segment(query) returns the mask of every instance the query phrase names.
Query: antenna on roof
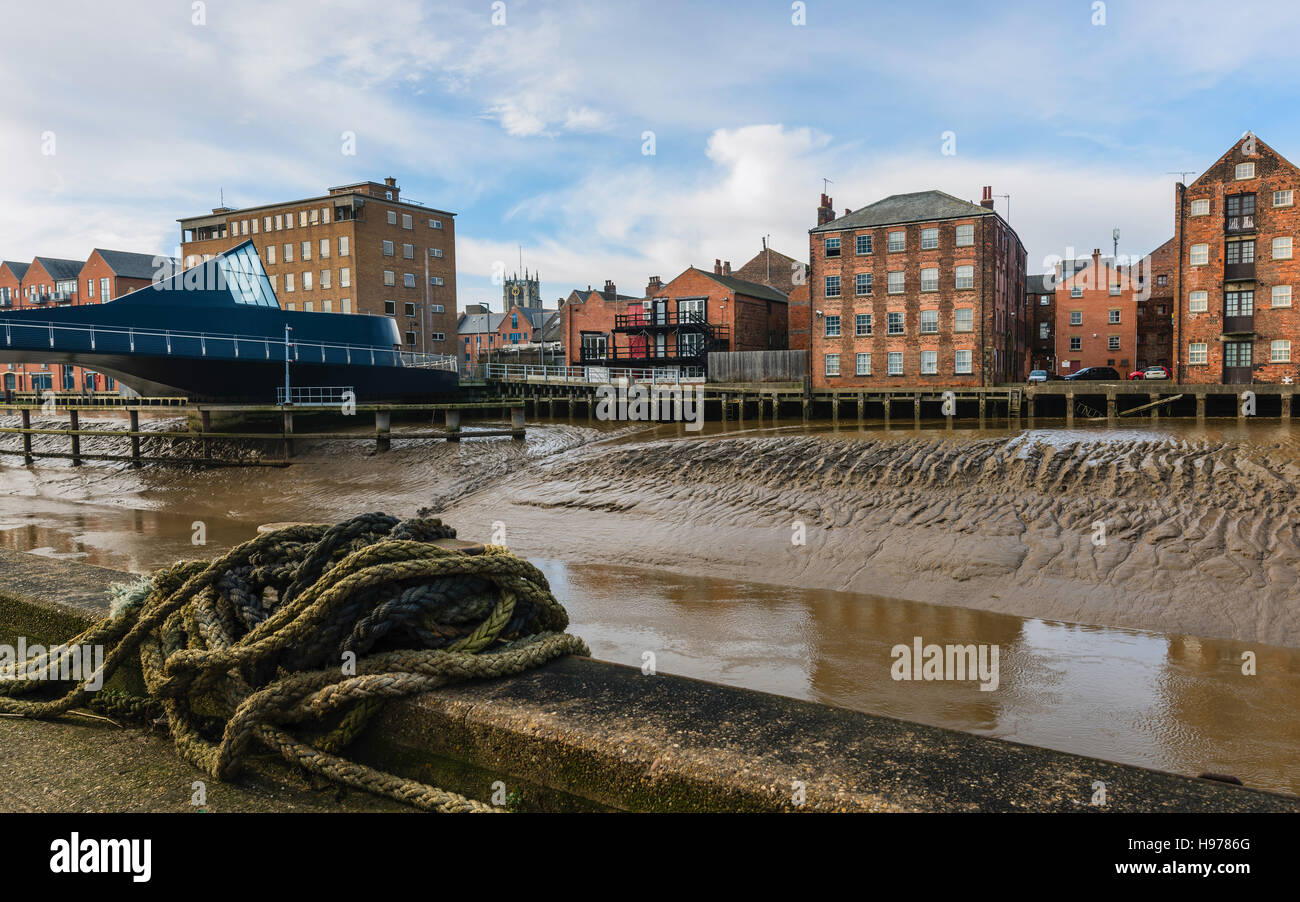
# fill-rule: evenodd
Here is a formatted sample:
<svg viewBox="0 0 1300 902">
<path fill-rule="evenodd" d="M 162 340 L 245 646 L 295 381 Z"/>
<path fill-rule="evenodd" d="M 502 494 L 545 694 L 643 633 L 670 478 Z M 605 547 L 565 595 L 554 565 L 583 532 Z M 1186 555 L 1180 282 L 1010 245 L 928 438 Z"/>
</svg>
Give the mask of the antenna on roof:
<svg viewBox="0 0 1300 902">
<path fill-rule="evenodd" d="M 222 208 L 225 206 L 224 201 L 224 191 L 223 187 L 219 189 L 219 204 Z"/>
<path fill-rule="evenodd" d="M 823 189 L 823 193 L 827 193 L 829 184 L 833 183 L 832 181 L 824 177 L 823 180 L 824 185 Z"/>
<path fill-rule="evenodd" d="M 1195 170 L 1190 171 L 1167 171 L 1166 174 L 1176 174 L 1180 175 L 1180 179 L 1185 185 L 1186 181 L 1186 177 L 1191 174 L 1194 174 Z"/>
</svg>

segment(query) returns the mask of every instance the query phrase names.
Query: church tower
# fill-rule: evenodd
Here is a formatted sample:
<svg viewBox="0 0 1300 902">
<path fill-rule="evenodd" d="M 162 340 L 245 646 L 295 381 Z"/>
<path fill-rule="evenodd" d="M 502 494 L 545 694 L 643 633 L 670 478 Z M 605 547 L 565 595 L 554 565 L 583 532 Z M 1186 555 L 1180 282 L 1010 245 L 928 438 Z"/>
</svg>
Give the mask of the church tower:
<svg viewBox="0 0 1300 902">
<path fill-rule="evenodd" d="M 512 305 L 527 308 L 541 308 L 543 304 L 540 292 L 540 282 L 539 275 L 534 272 L 531 276 L 526 269 L 524 276 L 521 280 L 516 273 L 505 280 L 503 291 L 503 310 L 509 310 Z"/>
</svg>

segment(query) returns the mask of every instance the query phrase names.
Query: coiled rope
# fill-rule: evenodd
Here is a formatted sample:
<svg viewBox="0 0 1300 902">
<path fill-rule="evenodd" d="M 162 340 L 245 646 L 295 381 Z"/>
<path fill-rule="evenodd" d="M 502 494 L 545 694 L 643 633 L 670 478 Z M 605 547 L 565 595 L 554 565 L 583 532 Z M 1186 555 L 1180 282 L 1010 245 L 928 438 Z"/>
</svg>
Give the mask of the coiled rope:
<svg viewBox="0 0 1300 902">
<path fill-rule="evenodd" d="M 429 810 L 453 812 L 500 810 L 464 796 L 368 767 L 338 755 L 385 701 L 464 681 L 518 674 L 566 654 L 590 654 L 582 639 L 564 632 L 569 619 L 541 571 L 501 546 L 487 545 L 483 554 L 472 555 L 429 544 L 437 538 L 455 538 L 455 531 L 434 518 L 404 520 L 374 512 L 331 526 L 297 525 L 262 534 L 213 561 L 180 561 L 132 587 L 118 587 L 109 616 L 59 647 L 0 670 L 0 712 L 50 719 L 86 703 L 110 714 L 165 717 L 179 753 L 218 781 L 233 778 L 251 752 L 262 746 L 315 774 Z M 88 689 L 92 675 L 51 701 L 19 698 L 49 684 L 73 648 L 103 645 L 105 681 L 133 654 L 139 657 L 148 697 Z"/>
</svg>

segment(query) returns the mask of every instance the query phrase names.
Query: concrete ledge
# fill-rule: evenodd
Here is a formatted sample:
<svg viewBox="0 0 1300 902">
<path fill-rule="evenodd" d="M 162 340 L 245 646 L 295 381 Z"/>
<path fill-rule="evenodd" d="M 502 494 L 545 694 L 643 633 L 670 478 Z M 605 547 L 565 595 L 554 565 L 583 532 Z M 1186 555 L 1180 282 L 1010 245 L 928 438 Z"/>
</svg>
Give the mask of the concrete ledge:
<svg viewBox="0 0 1300 902">
<path fill-rule="evenodd" d="M 1300 798 L 1157 772 L 798 700 L 667 675 L 644 676 L 639 670 L 585 658 L 569 658 L 515 678 L 457 686 L 388 704 L 350 751 L 360 761 L 485 799 L 498 779 L 515 795 L 517 807 L 540 810 L 727 811 L 794 810 L 793 783 L 803 783 L 806 811 L 1300 811 Z M 73 624 L 64 637 L 104 612 L 103 591 L 125 573 L 0 550 L 0 634 L 56 638 L 46 631 Z M 1094 780 L 1107 783 L 1108 804 L 1103 810 L 1089 805 Z"/>
</svg>

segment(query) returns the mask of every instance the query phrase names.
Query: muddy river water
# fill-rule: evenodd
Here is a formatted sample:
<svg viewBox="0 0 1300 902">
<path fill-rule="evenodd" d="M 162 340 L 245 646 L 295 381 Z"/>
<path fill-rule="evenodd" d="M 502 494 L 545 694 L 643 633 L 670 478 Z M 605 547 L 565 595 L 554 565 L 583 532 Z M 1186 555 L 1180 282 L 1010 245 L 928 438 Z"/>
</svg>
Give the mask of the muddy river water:
<svg viewBox="0 0 1300 902">
<path fill-rule="evenodd" d="M 1300 794 L 1300 644 L 1296 499 L 1300 433 L 1271 424 L 1141 422 L 1123 429 L 993 426 L 987 429 L 785 427 L 777 431 L 715 424 L 696 434 L 672 426 L 616 431 L 579 418 L 532 426 L 527 441 L 406 442 L 377 457 L 365 441 L 305 444 L 289 468 L 203 470 L 46 462 L 25 468 L 14 455 L 0 456 L 0 546 L 141 572 L 182 557 L 211 556 L 251 536 L 260 523 L 289 520 L 333 521 L 375 509 L 403 516 L 431 506 L 466 538 L 487 539 L 495 532 L 541 567 L 596 657 L 640 667 L 652 654 L 656 669 L 1179 773 L 1230 772 L 1252 786 Z M 977 682 L 894 680 L 892 649 L 917 637 L 928 643 L 998 646 L 998 689 L 981 692 Z M 1247 651 L 1255 660 L 1253 676 L 1241 672 Z M 200 522 L 207 545 L 192 544 Z"/>
</svg>

